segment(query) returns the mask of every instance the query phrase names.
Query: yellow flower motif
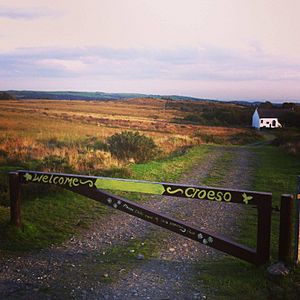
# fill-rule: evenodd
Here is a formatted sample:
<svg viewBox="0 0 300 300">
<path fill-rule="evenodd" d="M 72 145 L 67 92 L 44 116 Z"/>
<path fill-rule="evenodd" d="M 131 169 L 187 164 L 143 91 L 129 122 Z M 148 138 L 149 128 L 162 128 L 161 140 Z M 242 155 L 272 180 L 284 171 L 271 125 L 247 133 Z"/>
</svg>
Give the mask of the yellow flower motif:
<svg viewBox="0 0 300 300">
<path fill-rule="evenodd" d="M 31 181 L 32 177 L 32 175 L 28 173 L 27 172 L 24 176 L 24 177 L 26 181 Z"/>
<path fill-rule="evenodd" d="M 243 198 L 243 202 L 246 204 L 248 204 L 248 202 L 252 199 L 254 198 L 251 196 L 247 196 L 247 194 L 245 193 L 242 194 Z"/>
</svg>

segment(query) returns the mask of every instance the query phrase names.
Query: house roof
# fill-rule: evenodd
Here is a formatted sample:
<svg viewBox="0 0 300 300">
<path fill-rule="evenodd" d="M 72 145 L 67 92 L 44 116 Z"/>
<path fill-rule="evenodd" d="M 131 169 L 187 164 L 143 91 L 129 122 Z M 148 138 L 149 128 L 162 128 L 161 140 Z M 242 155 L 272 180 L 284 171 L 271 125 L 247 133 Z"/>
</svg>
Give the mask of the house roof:
<svg viewBox="0 0 300 300">
<path fill-rule="evenodd" d="M 258 113 L 260 118 L 278 118 L 284 114 L 291 111 L 290 109 L 266 109 L 258 108 Z"/>
</svg>

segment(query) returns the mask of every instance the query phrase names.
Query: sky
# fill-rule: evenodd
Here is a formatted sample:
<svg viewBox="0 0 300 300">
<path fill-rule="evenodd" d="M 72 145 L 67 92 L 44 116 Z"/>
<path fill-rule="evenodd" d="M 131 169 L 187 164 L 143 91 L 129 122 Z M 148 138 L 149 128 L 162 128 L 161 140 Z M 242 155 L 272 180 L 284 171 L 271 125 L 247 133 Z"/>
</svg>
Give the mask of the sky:
<svg viewBox="0 0 300 300">
<path fill-rule="evenodd" d="M 275 102 L 291 101 L 300 103 L 300 0 L 87 0 L 83 1 L 75 0 L 0 0 L 0 90 L 57 90 L 120 92 L 172 95 L 181 95 L 224 100 L 267 100 Z"/>
</svg>

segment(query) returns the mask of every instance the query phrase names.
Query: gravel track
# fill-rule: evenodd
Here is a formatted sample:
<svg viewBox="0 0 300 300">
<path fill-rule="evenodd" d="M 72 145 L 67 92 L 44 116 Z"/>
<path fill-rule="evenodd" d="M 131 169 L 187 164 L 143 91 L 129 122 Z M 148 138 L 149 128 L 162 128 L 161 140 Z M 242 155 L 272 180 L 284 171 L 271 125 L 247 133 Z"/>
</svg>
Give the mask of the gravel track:
<svg viewBox="0 0 300 300">
<path fill-rule="evenodd" d="M 192 283 L 192 277 L 195 273 L 194 264 L 196 260 L 207 259 L 219 259 L 223 254 L 215 250 L 141 220 L 117 211 L 94 223 L 92 227 L 79 236 L 73 237 L 67 242 L 60 246 L 55 246 L 41 251 L 16 258 L 0 261 L 0 299 L 206 299 L 205 290 L 200 286 L 195 287 Z M 144 205 L 211 232 L 230 236 L 237 235 L 238 229 L 235 225 L 242 212 L 241 205 L 203 201 L 197 201 L 179 198 L 161 197 L 151 196 Z M 93 281 L 85 281 L 85 274 L 77 272 L 87 259 L 92 259 L 95 253 L 103 252 L 112 245 L 126 243 L 132 240 L 154 236 L 159 239 L 160 247 L 160 252 L 157 258 L 144 261 L 136 267 L 128 271 L 115 282 L 108 284 L 99 281 L 96 276 Z M 193 168 L 192 172 L 182 177 L 181 182 L 188 184 L 201 184 L 202 180 L 212 172 L 215 162 L 219 159 L 228 151 L 234 154 L 234 166 L 227 171 L 227 176 L 217 185 L 220 187 L 248 189 L 252 171 L 250 163 L 253 159 L 246 148 L 228 147 L 216 147 L 209 155 L 207 159 Z M 65 286 L 67 277 L 69 285 Z"/>
</svg>

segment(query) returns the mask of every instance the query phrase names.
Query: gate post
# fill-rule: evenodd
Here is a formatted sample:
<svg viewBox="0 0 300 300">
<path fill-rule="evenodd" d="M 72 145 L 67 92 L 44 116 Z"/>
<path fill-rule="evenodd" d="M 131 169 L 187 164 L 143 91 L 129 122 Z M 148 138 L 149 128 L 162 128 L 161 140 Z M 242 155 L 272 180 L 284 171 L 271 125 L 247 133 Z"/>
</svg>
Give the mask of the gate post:
<svg viewBox="0 0 300 300">
<path fill-rule="evenodd" d="M 295 248 L 294 263 L 297 264 L 299 263 L 300 255 L 300 221 L 299 223 L 300 215 L 300 176 L 298 176 L 297 185 L 296 205 L 295 227 Z"/>
<path fill-rule="evenodd" d="M 21 227 L 21 205 L 20 200 L 21 202 L 20 195 L 20 189 L 19 174 L 16 172 L 10 172 L 9 175 L 9 184 L 10 204 L 10 213 L 11 217 L 10 220 L 11 224 L 12 224 L 19 228 Z"/>
<path fill-rule="evenodd" d="M 269 261 L 270 257 L 270 250 L 271 228 L 271 224 L 272 202 L 272 197 L 265 199 L 259 203 L 258 208 L 258 213 L 257 236 L 257 265 L 261 264 L 266 263 Z"/>
<path fill-rule="evenodd" d="M 294 199 L 292 195 L 283 194 L 285 195 L 281 195 L 280 216 L 280 224 L 279 241 L 278 260 L 288 264 L 292 262 L 293 227 L 293 203 Z"/>
</svg>

